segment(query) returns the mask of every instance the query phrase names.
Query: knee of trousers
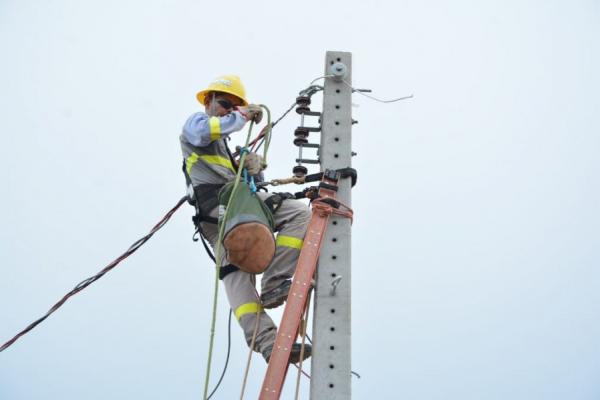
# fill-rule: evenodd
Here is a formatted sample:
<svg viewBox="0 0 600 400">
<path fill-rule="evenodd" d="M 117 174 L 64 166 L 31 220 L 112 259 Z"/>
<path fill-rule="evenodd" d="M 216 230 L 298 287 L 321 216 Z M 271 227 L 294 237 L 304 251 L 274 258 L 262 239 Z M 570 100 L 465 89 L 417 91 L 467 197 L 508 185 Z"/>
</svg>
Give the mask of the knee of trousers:
<svg viewBox="0 0 600 400">
<path fill-rule="evenodd" d="M 297 202 L 299 203 L 296 209 L 297 216 L 296 218 L 300 220 L 308 222 L 310 220 L 312 213 L 310 208 L 303 203 L 301 202 Z"/>
<path fill-rule="evenodd" d="M 290 209 L 286 210 L 288 215 L 284 216 L 282 215 L 283 219 L 282 224 L 278 227 L 280 231 L 281 230 L 285 230 L 287 228 L 302 230 L 302 235 L 306 229 L 311 218 L 312 214 L 311 210 L 304 204 L 298 201 L 296 201 L 291 207 Z M 277 220 L 277 213 L 276 215 L 275 215 Z"/>
</svg>

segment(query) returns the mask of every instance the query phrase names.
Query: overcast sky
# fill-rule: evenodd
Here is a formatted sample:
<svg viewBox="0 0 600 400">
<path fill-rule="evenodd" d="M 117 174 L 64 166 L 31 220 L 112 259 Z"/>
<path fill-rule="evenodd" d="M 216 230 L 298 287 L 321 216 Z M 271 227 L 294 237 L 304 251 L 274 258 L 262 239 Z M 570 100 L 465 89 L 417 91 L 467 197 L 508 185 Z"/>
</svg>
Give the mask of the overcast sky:
<svg viewBox="0 0 600 400">
<path fill-rule="evenodd" d="M 600 120 L 600 3 L 596 1 L 347 1 L 343 2 L 51 1 L 0 0 L 0 177 L 2 182 L 0 240 L 0 343 L 42 314 L 79 281 L 94 274 L 150 229 L 185 192 L 178 137 L 186 117 L 200 109 L 194 94 L 218 74 L 236 73 L 244 80 L 250 100 L 267 104 L 279 116 L 313 78 L 322 75 L 326 49 L 353 52 L 353 83 L 385 99 L 415 93 L 413 100 L 383 105 L 355 95 L 353 141 L 360 181 L 353 191 L 353 367 L 363 378 L 352 380 L 355 399 L 600 399 L 600 214 Z M 198 243 L 192 242 L 191 207 L 185 207 L 139 252 L 65 305 L 62 309 L 0 356 L 0 399 L 201 399 L 208 346 L 213 275 L 211 263 Z M 289 177 L 297 151 L 292 142 L 298 116 L 292 113 L 275 131 L 267 173 L 269 177 Z M 247 352 L 238 324 L 234 324 L 230 368 L 216 399 L 238 399 Z M 221 289 L 213 374 L 215 379 L 225 359 L 228 305 Z M 255 355 L 246 398 L 256 398 L 266 368 L 261 356 Z M 294 375 L 286 385 L 286 398 L 292 398 Z M 304 379 L 303 396 L 308 399 L 308 384 Z"/>
</svg>

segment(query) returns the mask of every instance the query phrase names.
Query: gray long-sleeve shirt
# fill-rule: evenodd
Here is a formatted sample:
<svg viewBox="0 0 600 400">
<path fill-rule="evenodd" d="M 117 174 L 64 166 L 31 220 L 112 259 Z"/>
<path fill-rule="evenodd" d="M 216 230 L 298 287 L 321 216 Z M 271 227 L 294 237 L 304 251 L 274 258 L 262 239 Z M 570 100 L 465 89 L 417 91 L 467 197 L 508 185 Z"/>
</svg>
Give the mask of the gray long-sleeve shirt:
<svg viewBox="0 0 600 400">
<path fill-rule="evenodd" d="M 235 178 L 235 169 L 228 154 L 225 141 L 230 134 L 243 128 L 246 121 L 241 113 L 235 111 L 221 117 L 209 117 L 206 113 L 199 112 L 190 116 L 184 125 L 180 140 L 182 151 L 188 173 L 194 187 L 201 184 L 224 184 Z"/>
</svg>

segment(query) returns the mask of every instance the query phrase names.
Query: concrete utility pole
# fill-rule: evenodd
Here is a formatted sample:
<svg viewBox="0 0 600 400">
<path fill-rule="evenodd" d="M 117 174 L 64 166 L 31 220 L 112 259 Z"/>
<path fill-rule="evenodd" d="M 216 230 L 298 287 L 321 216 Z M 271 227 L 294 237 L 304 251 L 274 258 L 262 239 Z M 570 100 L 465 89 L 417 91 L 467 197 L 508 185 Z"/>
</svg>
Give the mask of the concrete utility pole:
<svg viewBox="0 0 600 400">
<path fill-rule="evenodd" d="M 320 256 L 317 272 L 313 321 L 313 348 L 310 399 L 315 400 L 351 399 L 351 224 L 349 219 L 333 215 L 330 219 Z M 324 82 L 323 106 L 322 110 L 320 156 L 321 171 L 351 167 L 352 150 L 351 145 L 352 118 L 351 111 L 351 100 L 352 90 L 344 81 L 351 85 L 351 53 L 327 51 L 325 62 L 325 75 L 335 77 L 327 77 Z M 337 199 L 351 207 L 351 179 L 340 179 Z"/>
</svg>

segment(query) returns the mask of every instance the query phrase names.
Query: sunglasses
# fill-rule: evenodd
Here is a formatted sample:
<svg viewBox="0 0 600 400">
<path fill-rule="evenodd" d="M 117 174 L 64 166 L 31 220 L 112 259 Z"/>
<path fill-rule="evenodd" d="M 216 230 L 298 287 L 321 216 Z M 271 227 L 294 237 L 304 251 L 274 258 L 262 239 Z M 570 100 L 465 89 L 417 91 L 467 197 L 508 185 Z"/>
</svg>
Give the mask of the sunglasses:
<svg viewBox="0 0 600 400">
<path fill-rule="evenodd" d="M 228 100 L 224 99 L 221 99 L 217 100 L 217 102 L 220 106 L 227 110 L 232 109 L 233 107 L 233 103 Z"/>
</svg>

